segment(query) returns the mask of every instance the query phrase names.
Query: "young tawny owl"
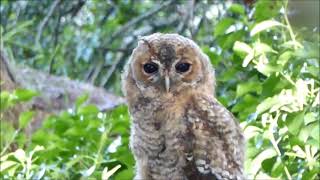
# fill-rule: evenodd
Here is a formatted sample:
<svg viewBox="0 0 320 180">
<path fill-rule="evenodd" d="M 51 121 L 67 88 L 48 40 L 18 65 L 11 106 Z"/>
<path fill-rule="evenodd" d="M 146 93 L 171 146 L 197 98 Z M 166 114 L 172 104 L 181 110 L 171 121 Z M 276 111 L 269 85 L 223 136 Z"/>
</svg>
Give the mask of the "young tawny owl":
<svg viewBox="0 0 320 180">
<path fill-rule="evenodd" d="M 239 125 L 231 113 L 218 102 L 214 95 L 214 88 L 215 82 L 213 69 L 208 58 L 192 40 L 176 34 L 163 34 L 158 33 L 143 37 L 139 41 L 130 58 L 122 78 L 123 91 L 126 97 L 132 119 L 130 143 L 136 162 L 136 174 L 135 179 L 148 180 L 179 180 L 218 179 L 243 179 L 244 139 Z"/>
</svg>

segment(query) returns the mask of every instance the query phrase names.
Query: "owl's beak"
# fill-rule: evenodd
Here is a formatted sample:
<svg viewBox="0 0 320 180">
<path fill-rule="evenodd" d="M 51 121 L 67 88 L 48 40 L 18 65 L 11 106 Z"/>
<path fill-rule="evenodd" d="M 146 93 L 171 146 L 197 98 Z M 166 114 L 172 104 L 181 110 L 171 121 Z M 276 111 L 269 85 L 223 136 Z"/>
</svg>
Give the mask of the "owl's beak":
<svg viewBox="0 0 320 180">
<path fill-rule="evenodd" d="M 170 89 L 170 79 L 168 75 L 165 75 L 165 84 L 166 92 L 168 93 Z"/>
</svg>

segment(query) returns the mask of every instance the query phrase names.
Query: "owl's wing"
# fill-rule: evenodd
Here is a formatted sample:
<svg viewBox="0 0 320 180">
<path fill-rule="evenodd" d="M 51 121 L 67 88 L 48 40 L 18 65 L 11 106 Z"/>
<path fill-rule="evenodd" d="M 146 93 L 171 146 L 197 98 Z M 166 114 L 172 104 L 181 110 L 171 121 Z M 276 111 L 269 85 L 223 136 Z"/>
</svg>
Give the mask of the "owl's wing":
<svg viewBox="0 0 320 180">
<path fill-rule="evenodd" d="M 213 175 L 218 179 L 243 179 L 242 172 L 243 174 L 244 143 L 244 139 L 239 125 L 232 114 L 215 99 L 211 98 L 198 96 L 194 98 L 193 107 L 188 108 L 187 122 L 189 134 L 192 141 L 192 148 L 186 152 L 188 162 L 188 166 L 192 166 L 198 171 L 192 171 L 202 177 L 197 179 L 206 179 L 205 176 Z M 191 178 L 195 174 L 190 174 Z"/>
</svg>

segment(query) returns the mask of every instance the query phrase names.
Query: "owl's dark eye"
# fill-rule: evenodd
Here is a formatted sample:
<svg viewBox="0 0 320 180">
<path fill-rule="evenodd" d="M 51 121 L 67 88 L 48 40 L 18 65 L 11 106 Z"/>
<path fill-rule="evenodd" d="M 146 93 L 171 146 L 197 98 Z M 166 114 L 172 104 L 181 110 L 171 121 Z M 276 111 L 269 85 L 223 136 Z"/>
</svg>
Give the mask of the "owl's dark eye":
<svg viewBox="0 0 320 180">
<path fill-rule="evenodd" d="M 146 73 L 150 74 L 154 73 L 158 71 L 158 65 L 154 63 L 147 63 L 145 64 L 144 64 L 143 68 Z"/>
<path fill-rule="evenodd" d="M 178 63 L 175 67 L 177 72 L 183 73 L 188 71 L 190 69 L 190 65 L 192 64 L 186 63 Z"/>
</svg>

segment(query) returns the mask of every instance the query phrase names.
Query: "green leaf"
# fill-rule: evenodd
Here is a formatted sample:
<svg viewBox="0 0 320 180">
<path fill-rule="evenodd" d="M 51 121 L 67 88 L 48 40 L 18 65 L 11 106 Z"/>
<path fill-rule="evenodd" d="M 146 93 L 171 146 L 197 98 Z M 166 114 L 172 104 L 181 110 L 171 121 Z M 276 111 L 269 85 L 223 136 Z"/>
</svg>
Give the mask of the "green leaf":
<svg viewBox="0 0 320 180">
<path fill-rule="evenodd" d="M 253 36 L 267 29 L 269 29 L 276 26 L 286 26 L 281 23 L 277 21 L 273 20 L 267 20 L 262 22 L 261 22 L 255 25 L 251 31 L 250 34 L 250 36 Z"/>
<path fill-rule="evenodd" d="M 106 179 L 106 180 L 110 178 L 108 177 L 111 177 L 120 167 L 121 169 L 121 165 L 118 165 L 116 166 L 109 171 L 108 170 L 107 166 L 106 169 L 105 167 L 102 173 L 102 177 L 100 177 L 104 180 Z"/>
<path fill-rule="evenodd" d="M 313 138 L 309 138 L 306 143 L 307 144 L 317 148 L 320 149 L 320 141 Z M 317 134 L 315 134 L 317 137 L 319 140 L 319 135 Z"/>
<path fill-rule="evenodd" d="M 227 18 L 229 17 L 225 18 L 219 21 L 215 27 L 214 34 L 215 37 L 217 37 L 217 36 L 225 34 L 225 32 L 233 23 L 234 25 L 235 20 L 231 18 Z"/>
<path fill-rule="evenodd" d="M 314 78 L 318 78 L 319 74 L 319 67 L 312 66 L 308 66 L 307 69 L 307 73 L 310 73 L 313 77 Z"/>
<path fill-rule="evenodd" d="M 270 158 L 266 159 L 263 161 L 261 166 L 263 170 L 269 174 L 271 174 L 272 169 L 274 164 L 275 164 L 277 158 L 275 157 Z"/>
<path fill-rule="evenodd" d="M 310 132 L 309 127 L 305 126 L 304 128 L 302 125 L 302 128 L 298 136 L 299 140 L 303 142 L 306 142 L 310 134 Z"/>
<path fill-rule="evenodd" d="M 21 167 L 18 165 L 14 166 L 10 167 L 12 168 L 7 169 L 7 173 L 9 176 L 10 177 L 14 177 L 16 173 L 16 170 Z"/>
<path fill-rule="evenodd" d="M 237 41 L 234 43 L 233 49 L 234 51 L 239 52 L 244 52 L 248 54 L 253 53 L 253 49 L 247 44 L 243 42 Z"/>
<path fill-rule="evenodd" d="M 306 114 L 304 118 L 304 124 L 306 125 L 313 122 L 317 120 L 317 114 L 313 112 L 310 112 Z"/>
<path fill-rule="evenodd" d="M 257 135 L 262 133 L 264 131 L 258 127 L 254 126 L 247 126 L 244 130 L 244 134 L 247 139 L 251 139 L 252 137 L 256 137 Z"/>
<path fill-rule="evenodd" d="M 96 168 L 96 166 L 94 165 L 92 166 L 88 169 L 81 172 L 81 173 L 83 177 L 87 177 L 91 176 L 94 171 Z"/>
<path fill-rule="evenodd" d="M 27 27 L 32 25 L 34 24 L 34 20 L 27 20 L 29 21 L 25 21 L 15 26 L 16 27 L 12 29 L 3 35 L 3 42 L 9 41 L 9 40 L 13 38 L 13 36 L 14 36 L 20 33 L 27 31 L 28 29 Z"/>
<path fill-rule="evenodd" d="M 0 109 L 1 111 L 7 109 L 10 105 L 10 93 L 6 91 L 1 91 L 0 96 Z"/>
<path fill-rule="evenodd" d="M 77 108 L 78 108 L 88 100 L 89 95 L 90 94 L 86 93 L 82 95 L 77 98 L 75 103 L 76 107 Z"/>
<path fill-rule="evenodd" d="M 212 64 L 216 66 L 217 64 L 218 66 L 218 64 L 222 58 L 215 52 L 211 51 L 209 47 L 207 46 L 203 47 L 202 48 L 202 49 L 206 55 L 208 55 L 209 58 Z"/>
<path fill-rule="evenodd" d="M 36 152 L 41 151 L 45 149 L 44 146 L 36 145 L 36 146 L 30 153 L 30 154 L 34 154 Z"/>
<path fill-rule="evenodd" d="M 264 112 L 272 107 L 277 104 L 281 102 L 281 100 L 277 97 L 279 96 L 275 96 L 268 98 L 264 100 L 257 106 L 256 110 L 257 114 L 260 114 Z"/>
<path fill-rule="evenodd" d="M 237 85 L 236 96 L 237 97 L 243 96 L 245 94 L 249 92 L 258 92 L 258 94 L 261 93 L 262 87 L 260 83 L 259 82 L 252 81 L 243 83 Z"/>
<path fill-rule="evenodd" d="M 20 102 L 21 101 L 28 101 L 32 99 L 34 97 L 38 95 L 39 95 L 39 93 L 31 90 L 23 89 L 16 89 L 14 92 L 14 94 Z"/>
<path fill-rule="evenodd" d="M 79 137 L 80 137 L 84 134 L 87 133 L 84 128 L 78 127 L 72 127 L 70 128 L 63 132 L 65 133 L 62 133 L 66 136 Z"/>
<path fill-rule="evenodd" d="M 312 122 L 305 126 L 301 125 L 301 129 L 302 128 L 298 136 L 301 141 L 305 143 L 308 139 L 310 136 L 318 142 L 320 141 L 319 138 L 320 138 L 319 135 L 319 131 L 320 131 L 319 127 L 319 123 L 317 122 Z M 318 145 L 319 147 L 319 143 L 317 143 Z M 305 116 L 304 119 L 306 118 Z"/>
<path fill-rule="evenodd" d="M 273 74 L 274 73 L 281 72 L 282 68 L 281 65 L 277 65 L 269 63 L 270 64 L 266 64 L 260 63 L 254 67 L 261 73 L 266 76 L 269 76 Z"/>
<path fill-rule="evenodd" d="M 303 180 L 313 180 L 317 179 L 317 175 L 319 179 L 319 168 L 317 171 L 317 168 L 313 168 L 315 169 L 307 169 L 303 172 L 302 179 Z"/>
<path fill-rule="evenodd" d="M 0 163 L 0 172 L 2 173 L 6 170 L 12 167 L 13 166 L 17 165 L 18 163 L 14 161 L 12 161 L 8 160 L 10 161 L 5 161 Z"/>
<path fill-rule="evenodd" d="M 256 55 L 259 55 L 265 53 L 271 52 L 274 53 L 278 53 L 274 50 L 267 44 L 259 42 L 257 42 L 253 44 L 253 47 L 256 53 Z"/>
<path fill-rule="evenodd" d="M 277 93 L 276 89 L 278 84 L 282 83 L 281 81 L 280 83 L 280 78 L 279 74 L 277 77 L 275 74 L 273 74 L 267 78 L 264 82 L 262 86 L 262 95 L 268 97 L 269 97 Z"/>
<path fill-rule="evenodd" d="M 123 170 L 118 173 L 117 172 L 114 178 L 116 179 L 114 180 L 129 180 L 133 179 L 133 174 L 134 170 L 132 168 L 128 168 L 128 169 Z"/>
<path fill-rule="evenodd" d="M 86 105 L 88 106 L 80 107 L 78 110 L 78 114 L 87 115 L 92 114 L 96 114 L 100 111 L 99 110 L 95 105 Z"/>
<path fill-rule="evenodd" d="M 283 172 L 284 168 L 283 164 L 280 159 L 276 159 L 278 160 L 273 164 L 271 172 L 271 176 L 273 177 L 280 178 L 280 177 Z"/>
<path fill-rule="evenodd" d="M 280 55 L 277 61 L 277 64 L 279 64 L 283 66 L 285 65 L 292 56 L 293 55 L 292 51 L 286 51 Z"/>
<path fill-rule="evenodd" d="M 319 133 L 320 129 L 319 124 L 319 122 L 315 122 L 313 123 L 308 126 L 310 131 L 310 136 L 314 138 L 318 143 L 318 146 L 320 141 Z"/>
<path fill-rule="evenodd" d="M 233 32 L 217 37 L 217 41 L 218 45 L 220 45 L 222 49 L 227 50 L 233 47 L 234 43 L 237 41 L 243 41 L 247 32 L 243 30 L 240 30 Z"/>
<path fill-rule="evenodd" d="M 259 22 L 263 20 L 265 20 L 278 16 L 280 12 L 280 8 L 282 7 L 282 1 L 278 1 L 260 0 L 262 1 L 257 1 L 257 3 L 255 3 L 255 9 L 254 16 L 253 16 L 256 21 Z"/>
<path fill-rule="evenodd" d="M 25 151 L 21 149 L 19 149 L 14 152 L 14 157 L 22 163 L 25 163 L 26 159 L 27 159 Z"/>
<path fill-rule="evenodd" d="M 232 12 L 236 14 L 244 15 L 245 13 L 245 9 L 243 5 L 237 4 L 232 4 L 229 8 L 228 10 L 231 12 Z"/>
<path fill-rule="evenodd" d="M 291 134 L 295 135 L 299 135 L 298 134 L 300 131 L 304 121 L 304 112 L 300 112 L 298 113 L 293 113 L 289 115 L 286 121 L 287 123 L 288 130 Z"/>
<path fill-rule="evenodd" d="M 242 65 L 242 67 L 247 67 L 250 62 L 254 59 L 254 53 L 252 52 L 253 53 L 249 53 L 244 59 Z"/>
<path fill-rule="evenodd" d="M 272 148 L 267 148 L 269 149 L 266 149 L 260 152 L 259 155 L 258 155 L 253 159 L 252 164 L 253 166 L 251 168 L 250 173 L 257 174 L 257 173 L 261 167 L 263 161 L 267 159 L 271 158 L 277 155 L 276 151 Z"/>
<path fill-rule="evenodd" d="M 295 49 L 295 47 L 301 48 L 302 49 L 303 47 L 303 46 L 300 42 L 296 41 L 288 40 L 290 41 L 287 41 L 280 45 L 279 47 L 282 47 L 288 49 Z M 301 50 L 299 51 L 300 50 L 296 51 L 296 53 L 294 53 L 298 56 L 303 54 L 299 53 L 303 51 Z M 302 56 L 305 56 L 305 52 L 303 52 L 304 55 Z"/>
<path fill-rule="evenodd" d="M 22 112 L 24 113 L 20 114 L 19 119 L 19 127 L 21 128 L 25 128 L 32 119 L 33 115 L 34 117 L 34 112 L 32 111 L 25 111 L 27 112 Z"/>
</svg>

